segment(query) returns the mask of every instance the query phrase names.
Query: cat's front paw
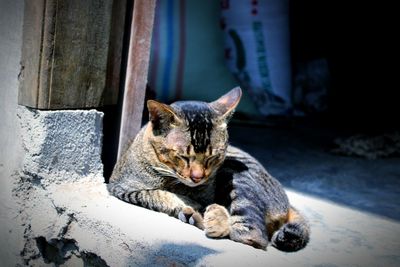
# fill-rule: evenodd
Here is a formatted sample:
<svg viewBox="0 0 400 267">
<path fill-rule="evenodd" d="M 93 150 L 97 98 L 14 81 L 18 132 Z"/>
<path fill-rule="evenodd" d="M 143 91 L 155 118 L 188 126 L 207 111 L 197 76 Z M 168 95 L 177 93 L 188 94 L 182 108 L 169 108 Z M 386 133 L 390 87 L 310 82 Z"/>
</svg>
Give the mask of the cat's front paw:
<svg viewBox="0 0 400 267">
<path fill-rule="evenodd" d="M 197 227 L 203 230 L 204 228 L 203 219 L 201 215 L 201 214 L 196 211 L 191 207 L 190 206 L 186 206 L 179 212 L 178 217 L 180 220 L 186 223 L 188 223 Z"/>
<path fill-rule="evenodd" d="M 230 229 L 230 216 L 226 208 L 217 204 L 212 204 L 206 208 L 204 215 L 204 223 L 205 233 L 208 237 L 217 238 L 225 237 L 229 235 Z"/>
</svg>

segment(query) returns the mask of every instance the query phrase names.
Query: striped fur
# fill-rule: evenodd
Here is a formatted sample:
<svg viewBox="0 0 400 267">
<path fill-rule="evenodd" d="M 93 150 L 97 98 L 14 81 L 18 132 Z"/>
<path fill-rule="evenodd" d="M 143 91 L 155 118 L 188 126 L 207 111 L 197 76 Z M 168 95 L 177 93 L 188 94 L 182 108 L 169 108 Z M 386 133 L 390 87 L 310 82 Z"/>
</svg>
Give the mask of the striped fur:
<svg viewBox="0 0 400 267">
<path fill-rule="evenodd" d="M 169 106 L 153 101 L 148 104 L 151 122 L 144 126 L 126 153 L 118 162 L 108 185 L 110 193 L 123 201 L 168 214 L 204 230 L 206 235 L 213 238 L 227 238 L 262 249 L 266 249 L 268 242 L 282 251 L 296 251 L 305 247 L 309 239 L 309 225 L 304 217 L 290 205 L 287 197 L 280 183 L 266 171 L 256 159 L 239 149 L 228 145 L 228 138 L 226 124 L 241 96 L 241 89 L 234 89 L 213 103 L 195 102 L 178 102 Z"/>
</svg>

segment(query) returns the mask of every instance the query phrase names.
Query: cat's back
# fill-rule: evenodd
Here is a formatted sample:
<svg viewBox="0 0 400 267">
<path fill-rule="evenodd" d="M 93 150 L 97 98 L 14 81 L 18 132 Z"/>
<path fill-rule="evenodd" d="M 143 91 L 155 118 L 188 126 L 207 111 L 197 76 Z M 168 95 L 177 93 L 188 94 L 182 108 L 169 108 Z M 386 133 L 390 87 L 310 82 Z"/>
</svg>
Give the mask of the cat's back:
<svg viewBox="0 0 400 267">
<path fill-rule="evenodd" d="M 281 183 L 267 171 L 261 163 L 255 158 L 246 152 L 234 146 L 228 146 L 226 158 L 219 172 L 220 177 L 227 184 L 231 184 L 234 188 L 238 188 L 238 192 L 249 196 L 253 196 L 260 199 L 260 205 L 272 207 L 285 210 L 289 207 L 289 201 Z M 247 190 L 246 192 L 242 190 Z"/>
</svg>

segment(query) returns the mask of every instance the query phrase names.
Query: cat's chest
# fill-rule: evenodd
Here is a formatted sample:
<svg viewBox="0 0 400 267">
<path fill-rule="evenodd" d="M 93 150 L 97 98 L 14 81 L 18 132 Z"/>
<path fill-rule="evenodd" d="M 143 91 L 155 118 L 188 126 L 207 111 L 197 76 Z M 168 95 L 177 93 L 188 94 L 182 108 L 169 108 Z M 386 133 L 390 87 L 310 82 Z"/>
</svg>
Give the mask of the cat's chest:
<svg viewBox="0 0 400 267">
<path fill-rule="evenodd" d="M 195 187 L 190 187 L 180 183 L 178 184 L 168 184 L 168 183 L 163 187 L 168 191 L 176 194 L 185 196 L 203 205 L 208 205 L 212 203 L 213 203 L 215 196 L 215 184 L 213 183 L 208 183 L 208 184 Z"/>
</svg>

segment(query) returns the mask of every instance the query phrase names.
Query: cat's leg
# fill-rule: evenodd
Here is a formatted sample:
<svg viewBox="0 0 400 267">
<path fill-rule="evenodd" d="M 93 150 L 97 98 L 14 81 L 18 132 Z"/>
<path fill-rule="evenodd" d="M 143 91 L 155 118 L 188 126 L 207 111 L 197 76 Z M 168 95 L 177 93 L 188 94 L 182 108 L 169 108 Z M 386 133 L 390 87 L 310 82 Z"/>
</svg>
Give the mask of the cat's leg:
<svg viewBox="0 0 400 267">
<path fill-rule="evenodd" d="M 258 185 L 248 176 L 249 172 L 238 175 L 232 180 L 232 175 L 230 172 L 224 173 L 221 172 L 219 178 L 224 184 L 218 188 L 216 203 L 222 204 L 216 211 L 209 214 L 205 213 L 204 218 L 205 229 L 210 228 L 210 225 L 222 225 L 223 227 L 219 227 L 221 236 L 228 236 L 231 240 L 249 245 L 258 248 L 265 249 L 268 243 L 265 220 L 265 204 L 262 202 L 261 193 L 257 191 Z M 216 218 L 208 223 L 208 217 Z M 226 227 L 227 222 L 230 227 Z M 227 209 L 223 208 L 224 205 Z"/>
<path fill-rule="evenodd" d="M 268 242 L 267 231 L 265 221 L 265 204 L 263 198 L 264 190 L 258 183 L 252 176 L 257 175 L 249 171 L 245 171 L 235 175 L 232 181 L 232 188 L 229 195 L 231 201 L 229 206 L 230 220 L 230 225 L 231 223 L 229 238 L 232 240 L 262 249 L 266 249 Z"/>
<path fill-rule="evenodd" d="M 230 208 L 230 224 L 230 232 L 229 237 L 231 240 L 253 246 L 253 247 L 261 249 L 266 249 L 268 243 L 268 239 L 266 234 L 265 219 L 263 215 L 263 212 L 257 204 L 258 203 L 252 203 L 247 199 L 242 199 L 238 197 L 232 201 Z"/>
<path fill-rule="evenodd" d="M 184 196 L 173 193 L 168 191 L 156 189 L 152 190 L 126 190 L 121 187 L 114 187 L 111 191 L 114 196 L 126 202 L 146 208 L 152 210 L 165 213 L 179 219 L 184 222 L 189 223 L 201 229 L 204 229 L 202 215 L 197 211 L 201 209 L 201 205 L 190 199 Z"/>
</svg>

